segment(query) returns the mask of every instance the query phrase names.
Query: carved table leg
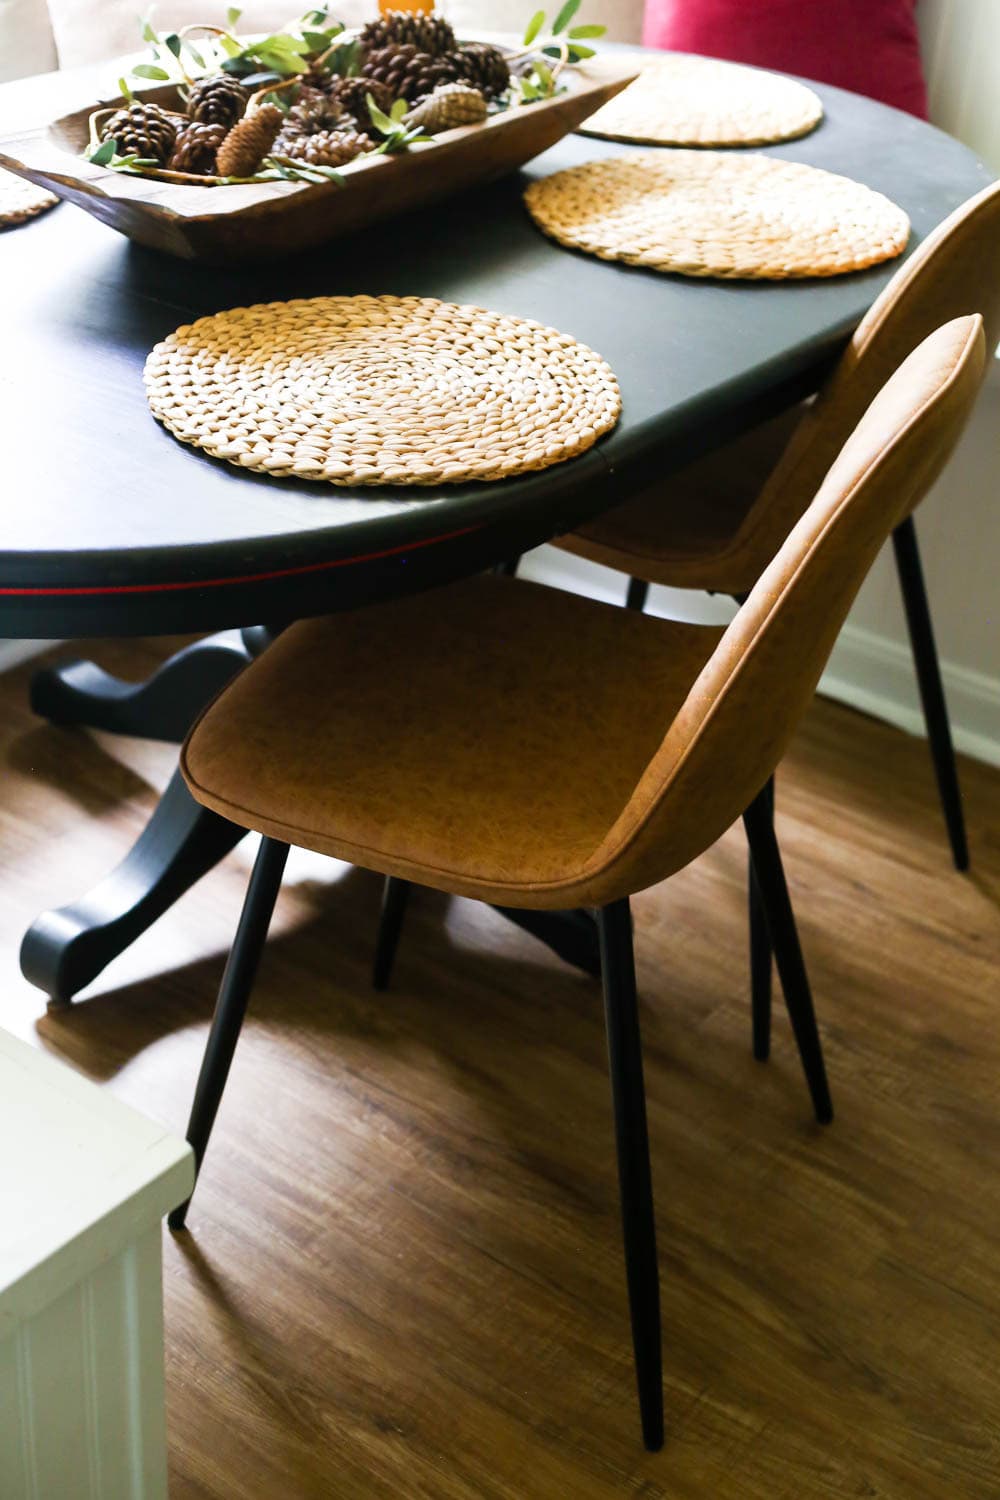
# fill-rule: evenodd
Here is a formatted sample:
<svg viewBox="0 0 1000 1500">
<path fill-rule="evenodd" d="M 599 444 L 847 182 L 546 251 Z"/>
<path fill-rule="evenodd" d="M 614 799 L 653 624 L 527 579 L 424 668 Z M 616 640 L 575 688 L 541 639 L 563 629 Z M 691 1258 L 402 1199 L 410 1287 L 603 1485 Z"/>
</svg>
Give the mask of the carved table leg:
<svg viewBox="0 0 1000 1500">
<path fill-rule="evenodd" d="M 146 682 L 126 682 L 109 674 L 91 661 L 76 660 L 35 673 L 31 687 L 31 707 L 37 714 L 56 724 L 78 725 L 172 743 L 181 743 L 197 714 L 238 670 L 256 655 L 260 647 L 251 627 L 248 632 L 224 631 L 190 645 L 167 660 Z"/>
<path fill-rule="evenodd" d="M 175 772 L 149 823 L 124 861 L 91 891 L 64 908 L 42 914 L 25 935 L 20 952 L 24 976 L 56 999 L 69 1000 L 241 840 L 246 831 L 199 807 L 189 795 L 179 772 Z M 31 707 L 55 723 L 82 725 L 179 744 L 203 706 L 270 641 L 271 633 L 262 626 L 227 631 L 199 641 L 172 656 L 147 682 L 131 683 L 115 678 L 91 662 L 77 661 L 39 672 L 32 683 Z"/>
<path fill-rule="evenodd" d="M 40 915 L 22 941 L 20 959 L 23 976 L 56 999 L 66 1001 L 92 981 L 111 960 L 124 950 L 190 887 L 224 857 L 245 835 L 246 831 L 198 805 L 189 794 L 179 771 L 175 771 L 147 826 L 125 859 L 91 891 L 68 906 Z"/>
</svg>

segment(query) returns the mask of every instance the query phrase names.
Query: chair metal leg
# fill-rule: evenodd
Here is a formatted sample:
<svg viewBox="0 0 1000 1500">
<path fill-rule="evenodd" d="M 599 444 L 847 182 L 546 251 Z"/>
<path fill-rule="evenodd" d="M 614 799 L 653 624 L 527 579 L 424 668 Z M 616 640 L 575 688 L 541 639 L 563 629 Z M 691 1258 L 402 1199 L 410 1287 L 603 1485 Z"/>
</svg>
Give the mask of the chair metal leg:
<svg viewBox="0 0 1000 1500">
<path fill-rule="evenodd" d="M 491 570 L 493 574 L 500 576 L 507 576 L 511 577 L 516 576 L 521 558 L 519 554 L 518 556 L 494 564 Z"/>
<path fill-rule="evenodd" d="M 956 868 L 963 871 L 969 868 L 969 856 L 955 756 L 914 521 L 912 515 L 895 528 L 892 540 L 931 753 L 943 812 Z"/>
<path fill-rule="evenodd" d="M 644 610 L 647 601 L 650 586 L 648 582 L 640 578 L 630 576 L 626 597 L 626 608 L 640 612 Z"/>
<path fill-rule="evenodd" d="M 748 892 L 753 1056 L 760 1061 L 766 1061 L 770 1054 L 773 955 L 763 900 L 752 857 L 748 852 Z M 767 794 L 772 822 L 774 803 L 774 780 L 773 775 L 763 790 Z"/>
<path fill-rule="evenodd" d="M 766 787 L 744 813 L 743 819 L 768 928 L 789 1015 L 805 1074 L 817 1120 L 825 1124 L 832 1120 L 833 1110 L 808 978 L 801 949 L 773 822 L 773 811 Z"/>
<path fill-rule="evenodd" d="M 410 890 L 410 883 L 400 878 L 387 876 L 384 883 L 382 903 L 374 957 L 372 983 L 376 990 L 385 990 L 389 982 Z"/>
<path fill-rule="evenodd" d="M 224 973 L 196 1089 L 186 1138 L 194 1149 L 196 1172 L 200 1170 L 235 1051 L 288 855 L 287 845 L 265 837 L 261 841 L 234 941 Z M 168 1215 L 168 1226 L 175 1231 L 184 1228 L 190 1198 Z"/>
<path fill-rule="evenodd" d="M 627 898 L 600 909 L 597 914 L 600 939 L 610 1076 L 616 1138 L 627 1283 L 640 1412 L 645 1447 L 653 1452 L 663 1447 L 663 1396 L 658 1267 L 640 1033 L 635 982 L 631 919 Z"/>
</svg>

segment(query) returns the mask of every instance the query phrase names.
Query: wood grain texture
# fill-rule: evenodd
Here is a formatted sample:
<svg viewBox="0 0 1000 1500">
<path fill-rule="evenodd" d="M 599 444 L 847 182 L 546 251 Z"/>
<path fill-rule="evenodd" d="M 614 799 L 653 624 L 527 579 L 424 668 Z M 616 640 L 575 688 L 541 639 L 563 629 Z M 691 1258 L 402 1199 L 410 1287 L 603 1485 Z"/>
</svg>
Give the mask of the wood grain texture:
<svg viewBox="0 0 1000 1500">
<path fill-rule="evenodd" d="M 391 990 L 377 997 L 368 986 L 380 882 L 295 852 L 187 1236 L 164 1246 L 173 1500 L 383 1500 L 595 1500 L 618 1496 L 657 1500 L 989 1500 L 1000 1493 L 1000 1395 L 995 1376 L 1000 1320 L 1000 1120 L 996 1084 L 1000 1062 L 1000 774 L 963 763 L 974 871 L 964 879 L 949 870 L 924 744 L 818 700 L 779 778 L 779 827 L 811 972 L 839 1115 L 828 1131 L 812 1125 L 787 1024 L 778 1018 L 771 1064 L 751 1061 L 746 993 L 744 844 L 735 830 L 686 872 L 635 902 L 664 1306 L 667 1445 L 659 1456 L 642 1453 L 634 1411 L 599 990 L 485 908 L 415 892 Z M 72 1009 L 49 1012 L 15 971 L 20 931 L 41 906 L 72 897 L 126 849 L 172 763 L 167 749 L 34 725 L 25 710 L 27 666 L 1 679 L 6 771 L 0 842 L 4 873 L 4 1025 L 66 1058 L 165 1124 L 182 1126 L 253 850 L 249 843 L 186 898 Z M 100 645 L 101 664 L 138 677 L 176 643 Z"/>
<path fill-rule="evenodd" d="M 552 146 L 634 79 L 638 69 L 633 59 L 612 55 L 593 59 L 571 72 L 566 92 L 525 107 L 490 116 L 486 121 L 441 132 L 432 145 L 407 154 L 365 157 L 341 168 L 342 185 L 273 182 L 202 186 L 116 172 L 83 159 L 93 111 L 122 102 L 120 97 L 96 100 L 53 120 L 47 128 L 22 131 L 0 143 L 0 164 L 82 208 L 135 241 L 178 257 L 225 265 L 267 259 L 307 249 L 506 174 Z M 139 91 L 135 97 L 176 109 L 180 101 L 174 85 Z M 71 76 L 65 83 L 65 99 L 72 99 L 80 86 Z M 107 64 L 108 77 L 116 76 L 114 63 Z"/>
</svg>

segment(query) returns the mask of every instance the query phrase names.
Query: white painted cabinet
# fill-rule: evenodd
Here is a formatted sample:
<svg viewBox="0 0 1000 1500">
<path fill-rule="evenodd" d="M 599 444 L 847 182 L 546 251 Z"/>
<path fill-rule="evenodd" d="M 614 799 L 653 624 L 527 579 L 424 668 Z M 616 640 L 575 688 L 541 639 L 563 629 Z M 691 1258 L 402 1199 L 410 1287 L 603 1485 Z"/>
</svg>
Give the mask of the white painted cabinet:
<svg viewBox="0 0 1000 1500">
<path fill-rule="evenodd" d="M 166 1500 L 161 1253 L 161 1217 L 190 1193 L 194 1178 L 190 1147 L 60 1063 L 0 1031 L 0 1495 L 5 1500 Z"/>
</svg>

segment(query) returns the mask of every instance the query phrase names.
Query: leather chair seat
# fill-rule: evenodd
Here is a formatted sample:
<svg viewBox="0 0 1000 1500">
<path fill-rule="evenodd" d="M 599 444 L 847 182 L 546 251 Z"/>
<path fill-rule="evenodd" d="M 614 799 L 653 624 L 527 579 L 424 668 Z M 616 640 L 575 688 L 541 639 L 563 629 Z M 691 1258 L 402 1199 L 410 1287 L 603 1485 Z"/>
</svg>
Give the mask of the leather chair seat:
<svg viewBox="0 0 1000 1500">
<path fill-rule="evenodd" d="M 224 711 L 209 711 L 196 727 L 184 751 L 182 767 L 196 798 L 222 815 L 281 840 L 412 881 L 503 903 L 558 908 L 579 904 L 565 894 L 615 824 L 722 631 L 640 615 L 548 588 L 481 575 L 431 593 L 292 626 L 225 695 Z"/>
</svg>

